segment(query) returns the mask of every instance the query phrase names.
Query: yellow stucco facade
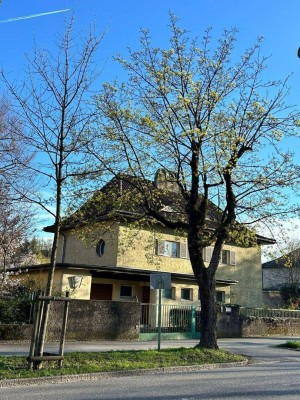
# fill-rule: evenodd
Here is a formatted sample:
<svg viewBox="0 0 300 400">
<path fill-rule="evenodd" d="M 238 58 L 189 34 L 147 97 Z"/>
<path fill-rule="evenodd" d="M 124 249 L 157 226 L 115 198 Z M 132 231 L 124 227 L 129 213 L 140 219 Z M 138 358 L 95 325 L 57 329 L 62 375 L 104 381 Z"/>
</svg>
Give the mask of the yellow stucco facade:
<svg viewBox="0 0 300 400">
<path fill-rule="evenodd" d="M 198 304 L 199 300 L 198 286 L 192 276 L 192 270 L 188 256 L 186 238 L 175 235 L 169 230 L 160 228 L 155 231 L 144 229 L 135 230 L 119 223 L 115 223 L 108 228 L 102 230 L 100 225 L 97 235 L 93 235 L 93 239 L 89 240 L 88 235 L 83 239 L 78 231 L 72 230 L 64 231 L 60 238 L 57 261 L 59 265 L 55 273 L 55 287 L 62 292 L 69 290 L 72 297 L 82 299 L 101 298 L 101 290 L 107 298 L 117 301 L 134 301 L 156 303 L 158 291 L 149 289 L 149 273 L 160 272 L 167 272 L 172 273 L 172 290 L 162 298 L 165 304 L 171 303 Z M 222 259 L 217 272 L 217 288 L 219 299 L 225 303 L 237 304 L 250 307 L 263 306 L 261 274 L 261 251 L 259 246 L 245 248 L 226 243 L 223 250 L 234 255 L 234 263 L 226 262 Z M 80 286 L 74 289 L 70 288 L 70 278 L 76 276 L 81 277 Z M 100 241 L 104 242 L 100 256 L 97 250 L 97 245 Z M 39 275 L 39 279 L 47 274 L 47 270 L 34 273 Z M 159 254 L 158 247 L 160 243 L 164 243 L 165 247 Z"/>
</svg>

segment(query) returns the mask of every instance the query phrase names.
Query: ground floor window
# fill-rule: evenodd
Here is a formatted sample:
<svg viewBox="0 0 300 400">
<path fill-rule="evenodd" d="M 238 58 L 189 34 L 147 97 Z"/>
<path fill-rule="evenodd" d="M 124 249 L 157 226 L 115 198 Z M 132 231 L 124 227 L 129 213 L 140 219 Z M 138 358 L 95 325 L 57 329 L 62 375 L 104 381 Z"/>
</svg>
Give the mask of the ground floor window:
<svg viewBox="0 0 300 400">
<path fill-rule="evenodd" d="M 216 301 L 219 302 L 224 303 L 225 301 L 225 291 L 216 291 Z"/>
<path fill-rule="evenodd" d="M 131 286 L 125 285 L 121 285 L 120 288 L 120 297 L 132 297 L 133 295 L 133 287 Z"/>
<path fill-rule="evenodd" d="M 162 290 L 162 297 L 165 299 L 175 299 L 175 287 L 171 287 L 173 288 L 167 289 Z"/>
<path fill-rule="evenodd" d="M 182 288 L 181 291 L 181 299 L 184 300 L 192 300 L 192 289 L 190 288 Z"/>
</svg>

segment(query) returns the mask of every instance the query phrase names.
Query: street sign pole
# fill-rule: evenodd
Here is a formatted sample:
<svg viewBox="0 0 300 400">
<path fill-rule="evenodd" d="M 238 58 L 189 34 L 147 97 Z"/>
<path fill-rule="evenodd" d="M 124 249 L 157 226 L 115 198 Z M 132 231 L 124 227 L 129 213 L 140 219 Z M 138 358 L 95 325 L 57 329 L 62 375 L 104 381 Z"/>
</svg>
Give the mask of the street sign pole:
<svg viewBox="0 0 300 400">
<path fill-rule="evenodd" d="M 162 305 L 162 289 L 171 289 L 171 274 L 169 273 L 154 273 L 150 275 L 150 288 L 153 289 L 158 289 L 159 298 L 158 301 L 157 328 L 159 329 L 157 330 L 158 336 L 158 351 L 160 351 L 161 345 L 161 327 L 162 317 L 161 313 Z"/>
<path fill-rule="evenodd" d="M 159 298 L 158 315 L 158 351 L 160 351 L 161 345 L 161 309 L 162 303 L 161 305 L 162 295 L 162 279 L 159 279 Z"/>
</svg>

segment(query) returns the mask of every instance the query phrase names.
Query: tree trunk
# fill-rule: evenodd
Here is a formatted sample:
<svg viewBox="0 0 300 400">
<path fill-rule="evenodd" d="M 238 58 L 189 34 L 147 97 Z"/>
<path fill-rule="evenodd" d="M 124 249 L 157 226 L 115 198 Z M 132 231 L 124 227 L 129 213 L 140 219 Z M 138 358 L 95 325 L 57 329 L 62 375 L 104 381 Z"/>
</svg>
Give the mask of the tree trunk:
<svg viewBox="0 0 300 400">
<path fill-rule="evenodd" d="M 199 345 L 205 347 L 205 348 L 218 349 L 217 340 L 217 314 L 215 292 L 215 278 L 210 275 L 207 270 L 203 272 L 201 282 L 198 282 L 200 292 L 201 310 L 200 329 L 201 335 Z"/>
</svg>

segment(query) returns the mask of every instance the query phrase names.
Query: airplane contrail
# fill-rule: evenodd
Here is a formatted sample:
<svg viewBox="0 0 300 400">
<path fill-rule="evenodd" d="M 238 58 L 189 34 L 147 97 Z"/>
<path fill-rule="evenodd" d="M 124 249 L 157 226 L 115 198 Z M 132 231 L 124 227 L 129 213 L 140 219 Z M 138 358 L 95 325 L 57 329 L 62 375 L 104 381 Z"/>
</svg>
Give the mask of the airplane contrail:
<svg viewBox="0 0 300 400">
<path fill-rule="evenodd" d="M 54 14 L 70 11 L 70 9 L 64 9 L 60 10 L 48 12 L 35 14 L 34 14 L 27 16 L 22 16 L 8 19 L 4 20 L 0 20 L 0 23 L 5 23 L 18 21 L 22 20 L 35 18 L 49 15 Z"/>
</svg>

